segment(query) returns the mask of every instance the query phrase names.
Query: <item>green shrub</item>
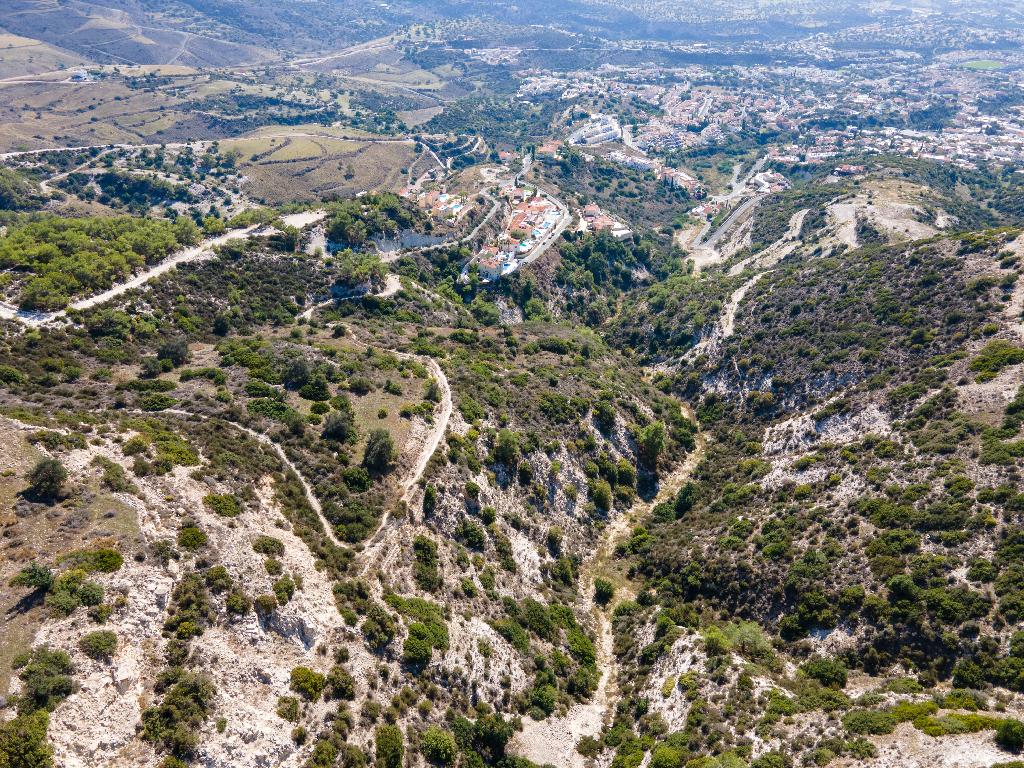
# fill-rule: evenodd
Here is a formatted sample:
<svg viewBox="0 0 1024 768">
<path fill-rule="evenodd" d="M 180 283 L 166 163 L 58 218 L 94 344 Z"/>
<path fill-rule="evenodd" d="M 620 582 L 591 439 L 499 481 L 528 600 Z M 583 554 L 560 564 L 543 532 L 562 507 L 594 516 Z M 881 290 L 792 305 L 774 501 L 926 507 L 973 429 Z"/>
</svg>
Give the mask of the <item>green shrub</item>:
<svg viewBox="0 0 1024 768">
<path fill-rule="evenodd" d="M 431 763 L 438 766 L 450 766 L 454 764 L 458 754 L 458 748 L 453 734 L 435 726 L 431 726 L 424 732 L 420 744 L 420 750 L 426 760 Z"/>
<path fill-rule="evenodd" d="M 283 542 L 276 538 L 264 535 L 260 535 L 253 542 L 253 550 L 257 553 L 269 556 L 280 557 L 284 555 L 285 549 Z"/>
<path fill-rule="evenodd" d="M 403 662 L 413 667 L 422 667 L 430 662 L 433 648 L 427 628 L 422 623 L 413 623 L 409 628 L 409 634 L 404 642 L 402 658 Z"/>
<path fill-rule="evenodd" d="M 241 505 L 237 497 L 232 494 L 208 494 L 203 499 L 204 504 L 212 511 L 221 516 L 230 518 L 237 517 L 241 512 Z"/>
<path fill-rule="evenodd" d="M 111 631 L 93 631 L 83 636 L 79 641 L 79 646 L 84 653 L 92 659 L 109 661 L 116 651 L 118 642 L 117 635 Z"/>
<path fill-rule="evenodd" d="M 74 692 L 75 686 L 72 676 L 74 669 L 69 655 L 65 651 L 52 650 L 44 645 L 15 658 L 12 665 L 18 672 L 18 676 L 22 683 L 22 689 L 16 700 L 18 713 L 22 715 L 30 714 L 39 710 L 53 711 L 61 702 Z"/>
<path fill-rule="evenodd" d="M 1000 747 L 1008 751 L 1015 752 L 1020 752 L 1024 747 L 1024 723 L 1019 720 L 1009 718 L 1002 721 L 996 729 L 995 740 Z"/>
<path fill-rule="evenodd" d="M 80 568 L 88 572 L 114 573 L 122 567 L 124 560 L 122 555 L 115 549 L 107 547 L 101 547 L 90 550 L 78 550 L 70 553 L 60 559 L 62 563 L 65 563 L 74 568 Z"/>
<path fill-rule="evenodd" d="M 53 765 L 51 748 L 47 742 L 47 733 L 49 716 L 46 710 L 39 710 L 29 714 L 19 715 L 8 721 L 0 721 L 0 765 L 4 768 L 51 768 Z"/>
<path fill-rule="evenodd" d="M 437 544 L 431 539 L 420 534 L 413 540 L 414 566 L 414 578 L 418 586 L 426 592 L 433 592 L 440 588 L 442 583 L 438 568 L 438 555 Z"/>
<path fill-rule="evenodd" d="M 1004 340 L 993 340 L 984 347 L 970 363 L 970 370 L 976 373 L 976 379 L 980 382 L 991 380 L 1004 368 L 1024 362 L 1024 349 Z"/>
<path fill-rule="evenodd" d="M 208 537 L 201 529 L 194 525 L 187 525 L 179 529 L 177 536 L 177 545 L 190 552 L 194 552 L 205 546 L 208 541 Z"/>
<path fill-rule="evenodd" d="M 889 711 L 860 709 L 849 712 L 843 718 L 843 724 L 848 732 L 859 735 L 879 735 L 892 733 L 895 729 L 898 719 Z"/>
<path fill-rule="evenodd" d="M 305 667 L 300 666 L 292 669 L 290 679 L 290 688 L 309 701 L 318 701 L 322 696 L 327 683 L 325 676 Z"/>
<path fill-rule="evenodd" d="M 281 696 L 278 700 L 276 711 L 279 717 L 289 722 L 295 722 L 299 721 L 300 703 L 296 697 L 290 696 Z"/>
<path fill-rule="evenodd" d="M 841 689 L 845 687 L 847 680 L 847 669 L 840 660 L 817 657 L 805 662 L 800 668 L 804 675 L 819 682 L 824 686 Z"/>
<path fill-rule="evenodd" d="M 404 753 L 404 746 L 402 732 L 397 726 L 389 725 L 377 726 L 375 733 L 375 746 L 376 768 L 402 768 Z"/>
<path fill-rule="evenodd" d="M 244 615 L 248 613 L 251 608 L 251 602 L 247 596 L 241 591 L 235 590 L 228 594 L 225 600 L 225 607 L 228 612 L 235 615 Z"/>
<path fill-rule="evenodd" d="M 212 709 L 216 691 L 212 683 L 205 675 L 183 671 L 171 674 L 173 682 L 160 704 L 151 706 L 142 713 L 142 735 L 144 739 L 180 757 L 189 757 L 193 755 L 198 744 L 198 736 Z"/>
<path fill-rule="evenodd" d="M 340 699 L 350 701 L 354 699 L 356 694 L 355 678 L 341 665 L 334 665 L 328 674 L 327 679 L 327 685 L 328 695 L 334 699 Z"/>
</svg>

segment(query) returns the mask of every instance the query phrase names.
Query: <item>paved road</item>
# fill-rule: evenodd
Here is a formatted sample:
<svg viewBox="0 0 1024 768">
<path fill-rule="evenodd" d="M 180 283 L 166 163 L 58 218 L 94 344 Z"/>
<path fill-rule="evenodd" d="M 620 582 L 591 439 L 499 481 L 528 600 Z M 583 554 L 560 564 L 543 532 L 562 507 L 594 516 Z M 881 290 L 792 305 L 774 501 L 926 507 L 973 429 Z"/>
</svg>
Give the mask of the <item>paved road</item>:
<svg viewBox="0 0 1024 768">
<path fill-rule="evenodd" d="M 713 248 L 717 243 L 747 211 L 763 199 L 764 195 L 759 195 L 747 199 L 733 210 L 729 215 L 715 231 L 708 236 L 706 229 L 702 234 L 708 238 L 703 241 L 698 240 L 693 247 Z"/>
</svg>

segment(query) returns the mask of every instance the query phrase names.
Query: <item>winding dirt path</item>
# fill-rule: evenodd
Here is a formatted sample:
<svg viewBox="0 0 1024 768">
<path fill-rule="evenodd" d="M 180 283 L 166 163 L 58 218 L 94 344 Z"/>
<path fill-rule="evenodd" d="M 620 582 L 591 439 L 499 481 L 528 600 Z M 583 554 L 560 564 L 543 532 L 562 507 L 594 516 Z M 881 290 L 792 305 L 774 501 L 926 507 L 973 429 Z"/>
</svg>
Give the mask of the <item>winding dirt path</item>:
<svg viewBox="0 0 1024 768">
<path fill-rule="evenodd" d="M 258 225 L 252 225 L 247 227 L 231 230 L 219 236 L 207 239 L 195 246 L 176 252 L 164 260 L 146 269 L 127 280 L 97 294 L 76 300 L 64 310 L 48 312 L 39 312 L 23 310 L 9 304 L 0 302 L 0 318 L 13 320 L 31 327 L 37 327 L 44 324 L 66 320 L 68 311 L 88 309 L 105 303 L 133 289 L 138 288 L 181 265 L 209 260 L 214 257 L 214 248 L 230 241 L 264 233 L 272 230 Z M 319 221 L 328 214 L 324 209 L 282 216 L 282 221 L 285 225 L 300 228 Z"/>
<path fill-rule="evenodd" d="M 756 273 L 732 293 L 722 312 L 719 320 L 708 335 L 702 339 L 682 358 L 691 361 L 704 354 L 717 350 L 722 341 L 733 334 L 738 309 L 749 290 L 781 261 L 800 245 L 800 232 L 809 209 L 804 209 L 792 215 L 786 234 L 759 253 L 741 261 L 729 269 L 729 276 L 738 276 L 749 268 L 759 268 L 763 270 Z"/>
<path fill-rule="evenodd" d="M 511 751 L 538 764 L 549 764 L 564 768 L 585 768 L 588 759 L 575 750 L 580 740 L 586 736 L 596 737 L 611 718 L 618 696 L 618 662 L 614 653 L 614 637 L 612 618 L 615 608 L 622 602 L 635 596 L 636 588 L 614 557 L 615 548 L 656 505 L 672 498 L 691 476 L 705 455 L 706 441 L 703 432 L 697 431 L 695 449 L 661 482 L 658 492 L 651 501 L 636 505 L 631 510 L 614 518 L 605 529 L 598 547 L 581 567 L 579 601 L 590 610 L 595 623 L 597 637 L 596 656 L 601 675 L 592 699 L 588 702 L 574 705 L 564 716 L 537 721 L 528 716 L 523 719 L 523 730 L 515 736 L 511 745 Z M 603 608 L 593 602 L 594 584 L 598 577 L 607 579 L 615 585 L 615 597 Z"/>
<path fill-rule="evenodd" d="M 217 416 L 210 416 L 181 409 L 167 409 L 157 412 L 144 411 L 131 409 L 125 412 L 147 417 L 152 417 L 164 414 L 197 419 L 201 421 L 218 421 L 246 434 L 271 449 L 288 469 L 295 474 L 302 487 L 307 501 L 318 516 L 328 538 L 335 546 L 342 547 L 346 546 L 334 533 L 332 526 L 323 513 L 323 509 L 313 490 L 312 486 L 299 469 L 287 455 L 282 446 L 274 441 L 267 435 L 233 421 Z"/>
</svg>

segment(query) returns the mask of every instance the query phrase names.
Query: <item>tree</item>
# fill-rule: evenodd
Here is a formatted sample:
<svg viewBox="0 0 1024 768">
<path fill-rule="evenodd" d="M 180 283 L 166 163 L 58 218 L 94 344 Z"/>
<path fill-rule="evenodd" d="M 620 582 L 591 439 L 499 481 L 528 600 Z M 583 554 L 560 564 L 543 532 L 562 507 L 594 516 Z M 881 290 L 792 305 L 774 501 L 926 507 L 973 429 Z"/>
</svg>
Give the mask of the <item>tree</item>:
<svg viewBox="0 0 1024 768">
<path fill-rule="evenodd" d="M 404 755 L 404 748 L 402 732 L 396 725 L 384 725 L 377 728 L 375 734 L 375 741 L 376 763 L 377 768 L 401 768 Z"/>
<path fill-rule="evenodd" d="M 49 590 L 53 584 L 54 580 L 53 572 L 47 567 L 33 562 L 21 570 L 16 576 L 11 579 L 10 586 L 16 586 L 27 587 L 40 592 L 45 592 Z"/>
<path fill-rule="evenodd" d="M 614 595 L 614 586 L 609 580 L 599 577 L 594 580 L 594 601 L 601 605 L 605 605 L 611 600 Z"/>
<path fill-rule="evenodd" d="M 369 435 L 364 455 L 363 463 L 368 469 L 380 472 L 386 471 L 395 458 L 396 452 L 393 439 L 385 429 L 375 429 Z"/>
<path fill-rule="evenodd" d="M 642 463 L 650 469 L 656 471 L 659 457 L 664 447 L 665 437 L 665 428 L 663 422 L 655 421 L 639 429 L 636 438 L 639 457 Z"/>
<path fill-rule="evenodd" d="M 282 380 L 286 387 L 290 389 L 299 389 L 309 381 L 311 374 L 309 365 L 305 359 L 301 357 L 295 357 L 288 361 L 282 374 Z"/>
<path fill-rule="evenodd" d="M 56 499 L 61 493 L 64 484 L 68 477 L 67 472 L 63 465 L 59 460 L 52 458 L 44 458 L 39 461 L 31 471 L 29 475 L 29 490 L 34 497 L 46 500 Z"/>
<path fill-rule="evenodd" d="M 517 435 L 513 432 L 507 429 L 503 429 L 499 431 L 495 444 L 494 453 L 495 460 L 500 463 L 508 465 L 512 465 L 518 457 L 520 449 Z"/>
<path fill-rule="evenodd" d="M 183 365 L 187 362 L 188 356 L 188 346 L 185 337 L 178 337 L 165 342 L 158 347 L 157 354 L 157 358 L 163 360 L 170 360 L 172 364 L 176 367 Z"/>
<path fill-rule="evenodd" d="M 1002 748 L 1008 751 L 1015 752 L 1020 752 L 1024 747 L 1024 723 L 1019 720 L 1009 718 L 1003 720 L 999 725 L 996 731 L 995 738 L 997 744 Z"/>
<path fill-rule="evenodd" d="M 458 752 L 457 744 L 454 737 L 451 733 L 436 726 L 431 726 L 423 735 L 420 747 L 422 753 L 429 762 L 439 766 L 449 766 L 455 763 Z"/>
<path fill-rule="evenodd" d="M 33 713 L 16 717 L 11 721 L 0 723 L 0 768 L 49 768 L 53 767 L 52 752 L 46 740 L 49 714 L 43 709 Z"/>
<path fill-rule="evenodd" d="M 322 436 L 327 439 L 343 443 L 352 441 L 356 435 L 356 429 L 353 410 L 350 402 L 346 396 L 340 395 L 331 401 L 338 410 L 333 411 L 326 416 L 322 432 Z"/>
</svg>

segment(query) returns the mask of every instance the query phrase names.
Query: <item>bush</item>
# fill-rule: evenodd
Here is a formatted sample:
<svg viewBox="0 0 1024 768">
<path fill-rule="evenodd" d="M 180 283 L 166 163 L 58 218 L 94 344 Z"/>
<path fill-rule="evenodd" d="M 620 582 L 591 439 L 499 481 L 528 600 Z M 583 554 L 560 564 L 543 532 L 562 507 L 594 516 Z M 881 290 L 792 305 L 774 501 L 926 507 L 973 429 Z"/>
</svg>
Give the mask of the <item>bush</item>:
<svg viewBox="0 0 1024 768">
<path fill-rule="evenodd" d="M 409 627 L 409 635 L 403 643 L 403 650 L 402 659 L 405 664 L 415 668 L 420 668 L 429 663 L 432 657 L 432 645 L 426 634 L 426 629 L 424 625 L 415 623 Z"/>
<path fill-rule="evenodd" d="M 970 370 L 977 374 L 976 379 L 980 382 L 991 380 L 1004 368 L 1024 362 L 1024 349 L 1004 340 L 994 340 L 987 344 L 970 363 Z"/>
<path fill-rule="evenodd" d="M 516 434 L 507 429 L 502 429 L 498 433 L 494 449 L 494 457 L 496 462 L 511 466 L 518 458 L 520 449 L 518 438 Z"/>
<path fill-rule="evenodd" d="M 863 735 L 869 734 L 874 735 L 890 734 L 894 731 L 898 720 L 892 713 L 879 710 L 853 710 L 843 717 L 843 724 L 847 731 L 854 734 Z"/>
<path fill-rule="evenodd" d="M 44 709 L 25 715 L 20 715 L 9 721 L 0 722 L 0 765 L 4 768 L 52 768 L 52 750 L 46 740 L 49 715 Z"/>
<path fill-rule="evenodd" d="M 74 669 L 68 654 L 63 651 L 58 651 L 42 646 L 25 655 L 16 658 L 12 666 L 19 671 L 18 675 L 22 683 L 22 692 L 17 698 L 18 713 L 22 715 L 30 714 L 39 710 L 53 711 L 62 701 L 74 692 L 75 686 L 72 677 Z"/>
<path fill-rule="evenodd" d="M 396 725 L 383 725 L 376 728 L 375 737 L 376 768 L 402 768 L 404 753 L 404 748 L 402 732 Z"/>
<path fill-rule="evenodd" d="M 824 686 L 841 689 L 845 687 L 847 680 L 847 669 L 841 661 L 819 657 L 810 660 L 803 664 L 800 668 L 804 675 L 819 682 Z"/>
<path fill-rule="evenodd" d="M 650 763 L 650 768 L 681 768 L 683 761 L 683 754 L 677 749 L 667 744 L 659 744 L 653 751 Z"/>
<path fill-rule="evenodd" d="M 396 449 L 391 435 L 385 429 L 375 429 L 369 435 L 364 454 L 363 463 L 368 469 L 378 472 L 385 472 L 396 457 Z"/>
<path fill-rule="evenodd" d="M 144 739 L 178 756 L 187 757 L 193 755 L 198 742 L 198 734 L 211 712 L 216 691 L 212 683 L 204 674 L 181 672 L 173 675 L 174 682 L 159 705 L 150 706 L 142 714 L 142 735 Z"/>
<path fill-rule="evenodd" d="M 278 699 L 276 711 L 279 717 L 289 722 L 297 722 L 299 718 L 300 708 L 300 702 L 296 697 L 290 696 L 283 696 Z"/>
<path fill-rule="evenodd" d="M 228 594 L 225 600 L 225 607 L 228 612 L 234 615 L 244 615 L 248 613 L 251 608 L 251 602 L 247 596 L 241 591 L 235 590 Z"/>
<path fill-rule="evenodd" d="M 334 699 L 340 699 L 349 701 L 354 700 L 356 692 L 355 680 L 351 674 L 342 665 L 335 665 L 330 671 L 327 677 L 327 685 L 328 695 Z"/>
<path fill-rule="evenodd" d="M 201 529 L 194 525 L 188 525 L 183 527 L 178 531 L 177 538 L 178 545 L 187 551 L 194 552 L 203 547 L 207 544 L 208 539 L 206 535 Z"/>
<path fill-rule="evenodd" d="M 309 701 L 315 702 L 321 698 L 327 683 L 325 676 L 305 667 L 300 666 L 292 669 L 290 680 L 290 688 Z"/>
<path fill-rule="evenodd" d="M 1000 747 L 1011 752 L 1020 752 L 1024 746 L 1024 723 L 1019 720 L 1009 718 L 1002 721 L 996 729 L 995 740 Z"/>
<path fill-rule="evenodd" d="M 122 555 L 115 549 L 107 547 L 101 547 L 93 550 L 78 550 L 68 554 L 62 561 L 76 568 L 81 568 L 88 572 L 114 573 L 122 567 L 124 560 Z"/>
<path fill-rule="evenodd" d="M 46 597 L 46 606 L 56 613 L 63 615 L 69 615 L 81 605 L 93 606 L 102 602 L 103 596 L 103 588 L 99 584 L 85 580 L 86 574 L 85 569 L 75 568 L 64 572 L 54 580 L 52 587 Z"/>
<path fill-rule="evenodd" d="M 590 497 L 596 508 L 603 512 L 608 512 L 612 506 L 612 490 L 610 484 L 605 479 L 598 479 L 591 482 L 589 488 Z"/>
<path fill-rule="evenodd" d="M 241 512 L 241 505 L 237 497 L 232 494 L 208 494 L 203 499 L 204 504 L 212 511 L 221 516 L 230 518 L 237 517 Z"/>
<path fill-rule="evenodd" d="M 283 542 L 276 538 L 264 535 L 260 535 L 253 541 L 253 550 L 257 553 L 269 556 L 280 557 L 284 555 L 285 549 Z"/>
<path fill-rule="evenodd" d="M 423 735 L 419 749 L 427 761 L 439 766 L 449 766 L 454 764 L 458 753 L 458 748 L 454 736 L 449 732 L 435 726 L 430 726 Z"/>
<path fill-rule="evenodd" d="M 79 641 L 79 647 L 86 655 L 95 660 L 109 661 L 116 651 L 118 642 L 117 635 L 111 631 L 96 631 L 85 634 Z"/>
<path fill-rule="evenodd" d="M 44 458 L 39 461 L 30 472 L 28 477 L 29 483 L 29 490 L 32 496 L 39 499 L 51 501 L 59 497 L 68 476 L 65 468 L 59 460 L 51 458 Z"/>
<path fill-rule="evenodd" d="M 437 544 L 431 539 L 425 536 L 420 535 L 415 538 L 413 544 L 414 562 L 414 578 L 418 586 L 426 592 L 433 592 L 440 588 L 442 582 L 438 568 L 438 555 Z"/>
<path fill-rule="evenodd" d="M 610 581 L 600 577 L 594 579 L 594 601 L 601 605 L 606 605 L 610 602 L 614 595 L 614 586 Z"/>
</svg>

